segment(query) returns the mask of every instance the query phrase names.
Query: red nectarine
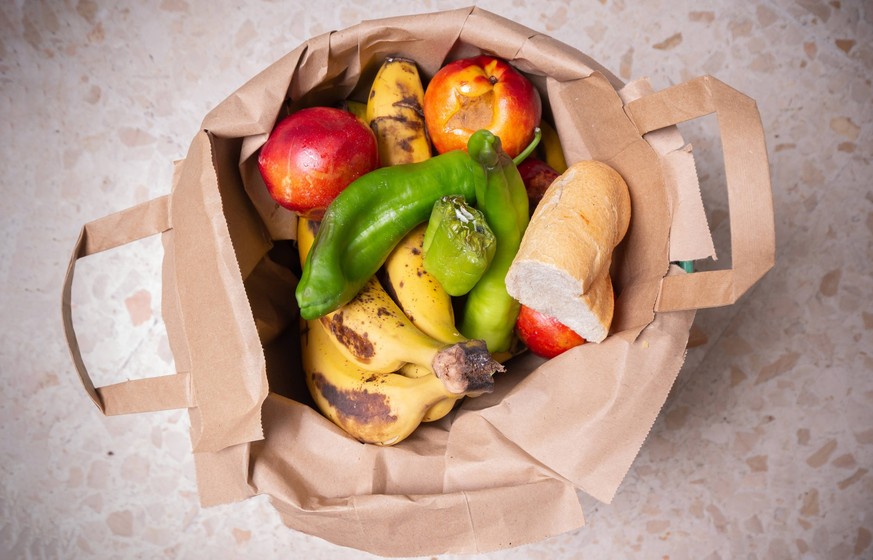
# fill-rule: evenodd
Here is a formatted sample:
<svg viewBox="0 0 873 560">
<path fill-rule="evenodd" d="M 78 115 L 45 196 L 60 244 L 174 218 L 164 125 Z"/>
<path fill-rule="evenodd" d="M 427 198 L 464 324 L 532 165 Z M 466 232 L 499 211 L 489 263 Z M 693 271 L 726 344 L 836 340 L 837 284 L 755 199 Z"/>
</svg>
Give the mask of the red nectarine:
<svg viewBox="0 0 873 560">
<path fill-rule="evenodd" d="M 550 359 L 574 347 L 586 343 L 585 339 L 556 319 L 522 304 L 516 323 L 516 332 L 523 343 L 535 354 Z"/>
<path fill-rule="evenodd" d="M 281 120 L 274 128 L 260 152 L 258 159 L 258 166 L 270 194 L 279 204 L 309 219 L 318 220 L 332 200 L 355 179 L 379 166 L 378 149 L 374 133 L 351 113 L 332 107 L 312 107 L 297 111 Z"/>
<path fill-rule="evenodd" d="M 558 178 L 560 174 L 544 161 L 530 155 L 518 165 L 518 170 L 521 176 L 527 191 L 529 203 L 529 211 L 532 214 L 542 198 L 545 192 L 554 180 Z"/>
</svg>

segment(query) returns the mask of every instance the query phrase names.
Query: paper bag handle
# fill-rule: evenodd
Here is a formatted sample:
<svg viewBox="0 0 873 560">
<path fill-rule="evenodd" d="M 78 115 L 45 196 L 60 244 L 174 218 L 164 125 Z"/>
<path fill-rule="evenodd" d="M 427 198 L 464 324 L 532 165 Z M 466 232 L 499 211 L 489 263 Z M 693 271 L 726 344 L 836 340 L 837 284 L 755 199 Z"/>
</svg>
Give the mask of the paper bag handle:
<svg viewBox="0 0 873 560">
<path fill-rule="evenodd" d="M 660 312 L 715 307 L 732 304 L 758 281 L 775 263 L 775 227 L 768 159 L 762 122 L 754 100 L 713 77 L 706 75 L 642 97 L 626 104 L 625 110 L 642 134 L 715 113 L 718 121 L 723 151 L 730 218 L 732 269 L 697 272 L 664 277 L 655 310 Z"/>
<path fill-rule="evenodd" d="M 64 281 L 62 295 L 62 315 L 66 340 L 75 367 L 87 392 L 101 411 L 107 415 L 112 415 L 193 407 L 194 403 L 189 374 L 183 373 L 131 380 L 96 388 L 84 364 L 72 321 L 71 300 L 71 291 L 76 261 L 83 257 L 130 243 L 171 229 L 169 207 L 169 194 L 104 217 L 84 225 L 74 248 Z"/>
</svg>

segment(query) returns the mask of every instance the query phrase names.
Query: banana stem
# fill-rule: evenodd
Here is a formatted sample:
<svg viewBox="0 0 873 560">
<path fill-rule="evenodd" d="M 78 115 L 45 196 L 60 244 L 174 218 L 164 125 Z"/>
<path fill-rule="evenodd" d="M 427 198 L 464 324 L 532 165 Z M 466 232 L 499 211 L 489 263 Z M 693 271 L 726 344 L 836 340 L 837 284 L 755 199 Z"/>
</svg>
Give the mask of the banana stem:
<svg viewBox="0 0 873 560">
<path fill-rule="evenodd" d="M 504 366 L 494 360 L 489 352 L 485 342 L 481 340 L 470 340 L 445 347 L 434 357 L 433 364 L 434 373 L 441 380 L 448 391 L 454 394 L 473 394 L 490 393 L 494 388 L 493 373 L 505 371 Z"/>
</svg>

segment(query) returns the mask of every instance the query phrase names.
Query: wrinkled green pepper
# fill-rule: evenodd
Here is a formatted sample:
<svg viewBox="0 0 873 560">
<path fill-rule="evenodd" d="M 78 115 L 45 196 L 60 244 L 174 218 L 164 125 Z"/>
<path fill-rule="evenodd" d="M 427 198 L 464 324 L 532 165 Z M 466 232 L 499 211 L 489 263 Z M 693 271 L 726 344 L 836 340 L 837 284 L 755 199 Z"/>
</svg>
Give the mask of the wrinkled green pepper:
<svg viewBox="0 0 873 560">
<path fill-rule="evenodd" d="M 496 250 L 496 239 L 483 214 L 468 204 L 460 195 L 445 196 L 435 203 L 428 223 L 423 242 L 423 264 L 426 271 L 435 277 L 448 294 L 452 296 L 460 296 L 469 292 L 481 278 L 491 262 Z"/>
<path fill-rule="evenodd" d="M 515 161 L 502 150 L 499 138 L 488 131 L 479 131 L 472 136 L 468 144 L 468 154 L 481 164 L 485 172 L 486 181 L 478 185 L 476 194 L 477 208 L 482 211 L 497 240 L 497 248 L 491 264 L 474 288 L 469 292 L 463 311 L 460 332 L 469 338 L 484 340 L 492 353 L 504 352 L 510 350 L 514 328 L 520 305 L 506 290 L 505 277 L 516 254 L 529 221 L 529 204 L 526 188 L 515 164 L 532 151 L 539 139 L 539 129 L 534 141 Z"/>
</svg>

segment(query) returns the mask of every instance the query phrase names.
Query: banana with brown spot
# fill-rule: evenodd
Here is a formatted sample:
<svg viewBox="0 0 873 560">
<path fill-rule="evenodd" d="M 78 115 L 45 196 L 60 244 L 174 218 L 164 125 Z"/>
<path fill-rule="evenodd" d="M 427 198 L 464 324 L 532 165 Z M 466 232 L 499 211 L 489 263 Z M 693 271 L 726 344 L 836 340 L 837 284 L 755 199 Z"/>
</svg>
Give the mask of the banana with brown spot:
<svg viewBox="0 0 873 560">
<path fill-rule="evenodd" d="M 378 71 L 371 86 L 366 109 L 366 119 L 376 136 L 382 165 L 386 166 L 423 161 L 431 157 L 432 149 L 426 132 L 423 109 L 424 89 L 416 63 L 412 60 L 399 57 L 387 57 Z"/>
<path fill-rule="evenodd" d="M 447 343 L 463 342 L 467 340 L 456 328 L 451 296 L 445 291 L 436 278 L 425 270 L 423 260 L 423 241 L 427 225 L 426 221 L 406 235 L 390 254 L 384 265 L 386 288 L 403 311 L 417 327 L 430 336 Z"/>
<path fill-rule="evenodd" d="M 431 372 L 419 377 L 408 377 L 394 373 L 375 373 L 361 368 L 334 350 L 334 344 L 318 320 L 305 321 L 301 338 L 302 362 L 307 385 L 316 405 L 323 415 L 359 441 L 380 445 L 394 445 L 405 439 L 418 427 L 435 405 L 446 407 L 446 398 L 451 397 L 442 382 Z"/>
</svg>

